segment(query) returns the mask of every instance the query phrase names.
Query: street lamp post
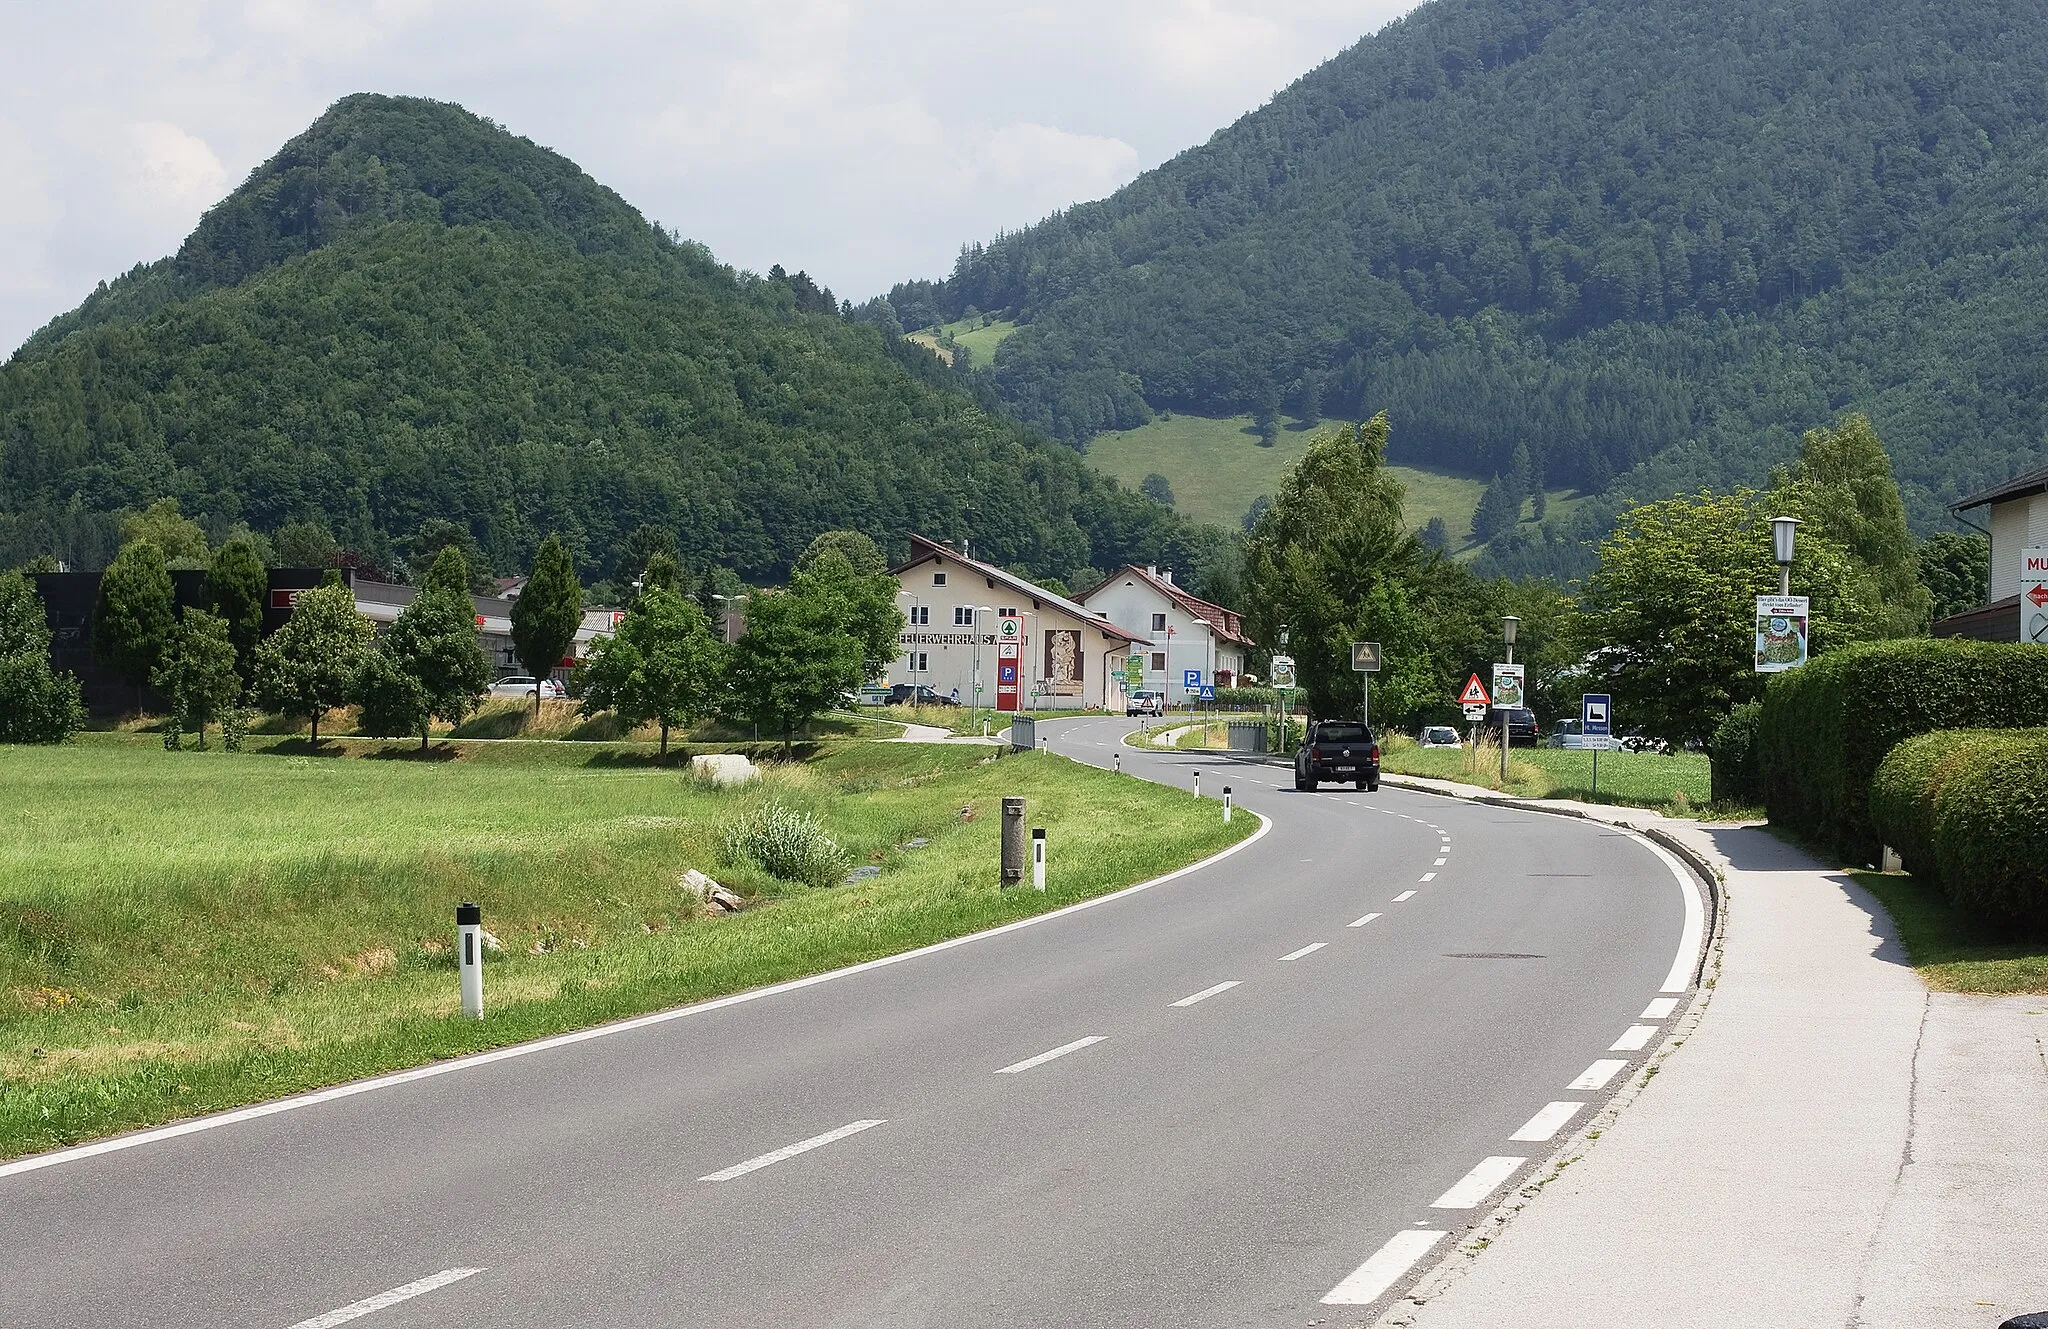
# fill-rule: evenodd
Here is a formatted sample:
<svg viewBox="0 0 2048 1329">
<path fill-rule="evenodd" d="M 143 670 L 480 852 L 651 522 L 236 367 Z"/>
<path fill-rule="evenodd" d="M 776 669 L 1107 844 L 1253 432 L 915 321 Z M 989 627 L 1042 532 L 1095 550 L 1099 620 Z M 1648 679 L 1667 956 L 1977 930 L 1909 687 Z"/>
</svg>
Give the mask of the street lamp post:
<svg viewBox="0 0 2048 1329">
<path fill-rule="evenodd" d="M 1775 559 L 1779 566 L 1781 575 L 1780 596 L 1789 596 L 1789 575 L 1794 556 L 1796 529 L 1800 522 L 1799 518 L 1781 516 L 1772 518 L 1774 549 Z"/>
<path fill-rule="evenodd" d="M 1507 709 L 1501 709 L 1501 783 L 1504 790 L 1508 779 L 1508 751 L 1511 744 L 1511 714 Z M 1516 615 L 1504 615 L 1502 621 L 1507 664 L 1513 665 L 1513 652 L 1520 620 Z"/>
<path fill-rule="evenodd" d="M 744 592 L 730 596 L 712 592 L 712 598 L 721 603 L 721 626 L 720 635 L 725 644 L 731 645 L 734 639 L 732 635 L 732 614 L 728 604 L 735 602 L 746 602 L 749 593 Z"/>
<path fill-rule="evenodd" d="M 981 692 L 981 675 L 979 659 L 979 618 L 981 614 L 994 612 L 990 606 L 977 606 L 972 610 L 970 634 L 971 638 L 972 662 L 970 729 L 978 728 L 979 720 L 978 711 Z"/>
<path fill-rule="evenodd" d="M 1289 742 L 1288 727 L 1288 695 L 1286 690 L 1278 690 L 1280 699 L 1279 749 L 1282 756 L 1287 755 Z M 1289 645 L 1290 637 L 1288 626 L 1284 623 L 1280 626 L 1279 637 L 1279 645 L 1283 654 Z M 1268 683 L 1272 682 L 1269 676 Z"/>
<path fill-rule="evenodd" d="M 910 689 L 909 704 L 914 707 L 919 703 L 918 676 L 920 671 L 916 667 L 916 649 L 914 641 L 906 650 L 906 673 Z M 911 622 L 906 625 L 910 629 L 922 626 L 915 622 L 922 602 L 915 593 L 904 590 L 898 592 L 896 598 L 900 600 L 909 600 L 912 607 Z M 914 638 L 917 634 L 911 631 L 910 635 Z"/>
</svg>

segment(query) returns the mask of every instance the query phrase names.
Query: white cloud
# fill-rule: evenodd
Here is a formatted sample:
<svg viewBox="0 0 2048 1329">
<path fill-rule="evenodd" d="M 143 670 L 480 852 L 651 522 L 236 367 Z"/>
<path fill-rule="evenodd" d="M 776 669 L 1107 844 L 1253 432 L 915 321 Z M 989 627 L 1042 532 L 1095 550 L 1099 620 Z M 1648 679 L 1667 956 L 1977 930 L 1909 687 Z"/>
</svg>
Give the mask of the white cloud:
<svg viewBox="0 0 2048 1329">
<path fill-rule="evenodd" d="M 800 267 L 854 299 L 907 277 L 943 274 L 959 246 L 1105 193 L 1261 104 L 1281 87 L 1415 3 L 1408 0 L 1059 0 L 966 10 L 901 0 L 787 0 L 774 6 L 719 0 L 75 0 L 20 8 L 0 54 L 0 170 L 10 194 L 0 214 L 0 347 L 11 346 L 112 275 L 173 250 L 204 210 L 338 97 L 360 90 L 405 93 L 458 102 L 574 159 L 641 209 L 743 267 Z"/>
</svg>

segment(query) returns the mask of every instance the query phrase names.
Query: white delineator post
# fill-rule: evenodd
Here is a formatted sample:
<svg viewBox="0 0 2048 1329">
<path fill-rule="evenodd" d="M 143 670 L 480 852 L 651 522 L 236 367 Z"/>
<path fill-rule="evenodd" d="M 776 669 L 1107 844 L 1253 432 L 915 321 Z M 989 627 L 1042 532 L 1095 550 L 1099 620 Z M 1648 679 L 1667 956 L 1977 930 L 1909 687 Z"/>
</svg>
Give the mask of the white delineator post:
<svg viewBox="0 0 2048 1329">
<path fill-rule="evenodd" d="M 1193 795 L 1196 799 L 1200 800 L 1200 773 L 1197 769 L 1193 774 Z"/>
<path fill-rule="evenodd" d="M 1113 773 L 1120 774 L 1120 751 L 1113 753 Z"/>
<path fill-rule="evenodd" d="M 459 904 L 456 909 L 458 961 L 462 1013 L 466 1017 L 480 1020 L 483 1016 L 481 913 L 479 905 L 466 901 Z"/>
<path fill-rule="evenodd" d="M 1046 888 L 1046 832 L 1042 827 L 1032 830 L 1032 846 L 1034 885 L 1037 891 L 1043 892 Z"/>
<path fill-rule="evenodd" d="M 1223 789 L 1223 819 L 1226 823 L 1231 820 L 1233 807 L 1232 788 L 1227 784 Z"/>
</svg>

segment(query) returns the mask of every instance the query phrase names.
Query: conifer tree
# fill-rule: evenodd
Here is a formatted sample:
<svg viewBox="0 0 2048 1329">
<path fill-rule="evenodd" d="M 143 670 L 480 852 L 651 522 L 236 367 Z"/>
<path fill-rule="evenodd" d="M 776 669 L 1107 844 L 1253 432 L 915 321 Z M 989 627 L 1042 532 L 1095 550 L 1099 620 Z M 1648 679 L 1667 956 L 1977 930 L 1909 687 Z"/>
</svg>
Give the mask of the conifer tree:
<svg viewBox="0 0 2048 1329">
<path fill-rule="evenodd" d="M 536 679 L 546 679 L 570 649 L 582 616 L 582 596 L 570 553 L 555 534 L 548 535 L 537 552 L 532 572 L 511 610 L 512 637 L 519 660 Z M 535 688 L 535 714 L 540 713 L 540 687 Z"/>
<path fill-rule="evenodd" d="M 92 645 L 95 656 L 136 688 L 136 710 L 142 709 L 142 689 L 160 660 L 176 624 L 174 590 L 163 551 L 151 541 L 139 540 L 126 545 L 102 575 L 93 621 Z"/>
<path fill-rule="evenodd" d="M 253 545 L 245 540 L 229 540 L 214 553 L 203 584 L 202 597 L 209 612 L 223 620 L 235 651 L 237 671 L 245 685 L 252 676 L 255 649 L 261 638 L 269 575 Z"/>
</svg>

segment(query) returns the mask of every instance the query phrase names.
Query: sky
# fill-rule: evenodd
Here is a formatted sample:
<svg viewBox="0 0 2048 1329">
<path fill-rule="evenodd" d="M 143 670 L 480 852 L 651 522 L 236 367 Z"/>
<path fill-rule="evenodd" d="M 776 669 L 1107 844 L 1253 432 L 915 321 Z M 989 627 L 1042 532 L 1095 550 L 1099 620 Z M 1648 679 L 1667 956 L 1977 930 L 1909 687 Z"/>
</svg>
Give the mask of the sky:
<svg viewBox="0 0 2048 1329">
<path fill-rule="evenodd" d="M 1100 197 L 1260 105 L 1295 79 L 1413 6 L 1412 0 L 1043 0 L 988 6 L 877 0 L 491 0 L 186 0 L 182 3 L 8 0 L 0 59 L 0 347 L 8 350 L 119 272 L 172 253 L 206 210 L 341 95 L 367 90 L 452 100 L 574 160 L 654 220 L 709 245 L 722 261 L 760 272 L 781 262 L 858 301 L 906 278 L 945 276 L 961 244 L 1025 225 L 1071 203 Z"/>
</svg>

